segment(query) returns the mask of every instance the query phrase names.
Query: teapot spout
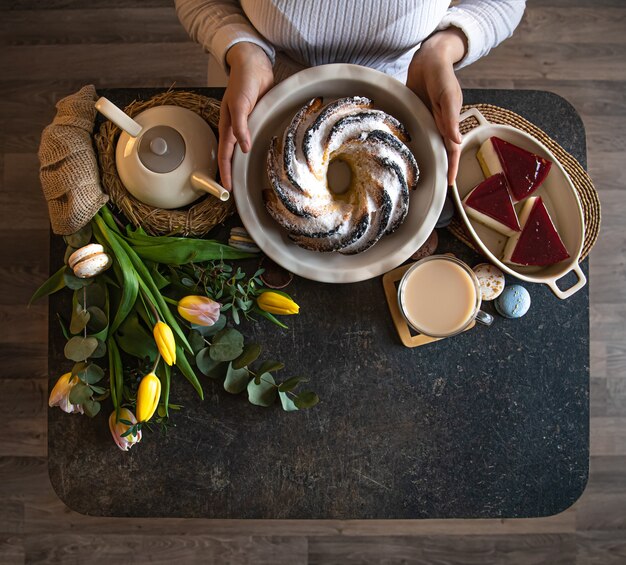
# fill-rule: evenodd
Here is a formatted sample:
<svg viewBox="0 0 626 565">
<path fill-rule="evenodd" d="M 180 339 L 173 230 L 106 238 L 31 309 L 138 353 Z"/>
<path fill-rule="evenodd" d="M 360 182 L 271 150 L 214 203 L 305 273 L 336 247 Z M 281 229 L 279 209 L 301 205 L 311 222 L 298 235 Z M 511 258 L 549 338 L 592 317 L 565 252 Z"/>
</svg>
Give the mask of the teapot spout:
<svg viewBox="0 0 626 565">
<path fill-rule="evenodd" d="M 191 174 L 190 181 L 192 186 L 196 189 L 210 194 L 222 201 L 227 201 L 230 197 L 230 192 L 223 187 L 214 180 L 200 172 L 195 172 Z"/>
<path fill-rule="evenodd" d="M 142 126 L 125 113 L 118 107 L 105 97 L 100 97 L 95 104 L 96 109 L 129 135 L 134 138 L 138 137 L 142 130 Z"/>
</svg>

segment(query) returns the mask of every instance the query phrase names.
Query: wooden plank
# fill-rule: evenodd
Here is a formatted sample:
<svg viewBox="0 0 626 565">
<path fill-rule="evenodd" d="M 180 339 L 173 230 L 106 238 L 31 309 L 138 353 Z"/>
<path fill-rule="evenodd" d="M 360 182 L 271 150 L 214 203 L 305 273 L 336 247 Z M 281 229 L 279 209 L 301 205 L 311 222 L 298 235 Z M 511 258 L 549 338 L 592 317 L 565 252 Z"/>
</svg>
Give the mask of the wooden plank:
<svg viewBox="0 0 626 565">
<path fill-rule="evenodd" d="M 590 453 L 594 456 L 619 456 L 626 455 L 626 417 L 604 417 L 600 418 L 591 418 L 590 445 Z"/>
<path fill-rule="evenodd" d="M 134 44 L 130 47 L 123 44 L 55 45 L 33 46 L 8 46 L 3 49 L 3 56 L 0 60 L 0 74 L 5 82 L 21 82 L 24 76 L 36 76 L 38 80 L 58 80 L 61 76 L 66 80 L 80 80 L 84 83 L 92 83 L 100 87 L 109 87 L 170 86 L 174 84 L 178 86 L 199 86 L 206 82 L 207 58 L 200 46 L 192 42 L 167 44 L 153 43 Z M 106 59 L 116 63 L 103 65 L 103 56 L 106 52 Z"/>
<path fill-rule="evenodd" d="M 468 563 L 478 563 L 484 565 L 505 563 L 509 565 L 535 563 L 549 563 L 553 565 L 571 565 L 574 561 L 576 553 L 576 543 L 575 536 L 571 534 L 539 534 L 533 535 L 499 537 L 495 536 L 482 536 L 468 537 L 448 535 L 415 537 L 393 536 L 351 537 L 315 538 L 309 539 L 309 564 L 342 565 L 349 563 L 358 563 L 362 565 L 386 563 L 423 564 L 435 562 L 443 564 Z"/>
<path fill-rule="evenodd" d="M 0 400 L 1 413 L 5 415 L 2 426 L 0 426 L 0 456 L 38 457 L 47 455 L 47 432 L 45 423 L 47 415 L 48 386 L 47 379 L 24 379 L 0 379 L 0 387 L 3 391 Z"/>
<path fill-rule="evenodd" d="M 92 8 L 89 2 L 86 9 L 76 10 L 59 9 L 54 11 L 52 17 L 49 9 L 22 10 L 5 12 L 0 23 L 0 45 L 54 45 L 67 44 L 154 43 L 190 42 L 189 36 L 176 17 L 173 3 L 166 7 L 142 8 L 111 7 L 106 13 L 107 25 L 102 25 L 102 10 Z"/>
<path fill-rule="evenodd" d="M 24 543 L 27 561 L 40 564 L 66 562 L 108 565 L 113 562 L 148 563 L 168 565 L 174 562 L 189 564 L 218 563 L 240 564 L 247 563 L 274 565 L 305 565 L 307 561 L 307 538 L 294 538 L 274 536 L 268 537 L 235 537 L 231 539 L 217 539 L 210 536 L 137 535 L 122 535 L 64 533 L 66 534 L 26 536 Z"/>
<path fill-rule="evenodd" d="M 25 377 L 38 378 L 47 378 L 47 359 L 48 345 L 47 341 L 36 343 L 29 341 L 25 343 L 0 343 L 0 359 L 2 359 L 2 378 L 7 379 L 21 379 Z M 0 271 L 0 278 L 2 275 L 2 271 Z"/>
<path fill-rule="evenodd" d="M 590 530 L 591 531 L 580 532 L 577 536 L 577 556 L 576 563 L 582 565 L 623 565 L 626 561 L 626 537 L 623 530 L 604 531 Z"/>
<path fill-rule="evenodd" d="M 4 565 L 24 565 L 26 562 L 25 550 L 23 545 L 22 538 L 4 534 L 0 534 L 0 562 Z"/>
</svg>

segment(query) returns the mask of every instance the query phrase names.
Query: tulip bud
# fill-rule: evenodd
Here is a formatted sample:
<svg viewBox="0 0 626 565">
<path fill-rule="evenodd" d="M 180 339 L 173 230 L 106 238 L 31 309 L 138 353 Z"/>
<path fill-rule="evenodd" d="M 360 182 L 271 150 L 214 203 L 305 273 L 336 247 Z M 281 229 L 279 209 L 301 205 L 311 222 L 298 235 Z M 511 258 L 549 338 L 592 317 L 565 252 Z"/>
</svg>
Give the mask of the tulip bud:
<svg viewBox="0 0 626 565">
<path fill-rule="evenodd" d="M 51 392 L 49 399 L 49 407 L 59 406 L 65 413 L 84 413 L 82 406 L 80 405 L 71 404 L 69 400 L 69 396 L 72 389 L 80 381 L 76 376 L 71 383 L 70 381 L 73 373 L 69 372 L 60 377 L 57 381 Z"/>
<path fill-rule="evenodd" d="M 153 331 L 154 338 L 160 354 L 166 363 L 171 366 L 176 362 L 176 346 L 173 333 L 170 327 L 163 322 L 160 321 L 155 324 Z"/>
<path fill-rule="evenodd" d="M 273 314 L 284 315 L 299 314 L 299 306 L 287 296 L 271 291 L 264 291 L 257 299 L 257 305 L 263 310 Z"/>
<path fill-rule="evenodd" d="M 137 420 L 132 412 L 127 408 L 123 407 L 119 409 L 119 419 L 116 418 L 116 411 L 112 412 L 109 418 L 109 427 L 114 440 L 117 446 L 123 451 L 127 451 L 134 445 L 140 442 L 142 437 L 142 433 L 141 430 L 137 430 L 136 435 L 130 434 L 123 436 L 132 426 L 122 422 L 121 420 L 129 421 L 133 425 L 137 424 Z"/>
<path fill-rule="evenodd" d="M 138 422 L 144 422 L 150 420 L 157 408 L 161 392 L 161 383 L 158 377 L 153 373 L 149 373 L 142 378 L 138 388 L 136 402 L 136 412 Z"/>
<path fill-rule="evenodd" d="M 216 323 L 220 315 L 221 304 L 205 296 L 200 296 L 190 295 L 181 299 L 178 303 L 178 312 L 182 318 L 190 322 L 199 326 L 211 326 Z"/>
</svg>

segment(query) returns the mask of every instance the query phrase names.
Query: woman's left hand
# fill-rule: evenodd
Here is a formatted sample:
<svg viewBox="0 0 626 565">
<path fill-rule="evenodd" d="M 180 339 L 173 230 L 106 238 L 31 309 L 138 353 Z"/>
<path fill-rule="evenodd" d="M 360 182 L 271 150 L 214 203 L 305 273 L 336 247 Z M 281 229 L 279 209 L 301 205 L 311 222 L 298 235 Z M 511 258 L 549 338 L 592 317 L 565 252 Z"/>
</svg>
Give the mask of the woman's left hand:
<svg viewBox="0 0 626 565">
<path fill-rule="evenodd" d="M 460 156 L 461 135 L 459 129 L 459 117 L 462 104 L 462 92 L 453 68 L 454 64 L 463 58 L 467 48 L 465 35 L 457 28 L 450 28 L 436 33 L 426 40 L 415 54 L 408 69 L 407 86 L 416 93 L 432 112 L 438 129 L 443 138 L 448 155 L 448 185 L 453 184 L 457 174 Z"/>
</svg>

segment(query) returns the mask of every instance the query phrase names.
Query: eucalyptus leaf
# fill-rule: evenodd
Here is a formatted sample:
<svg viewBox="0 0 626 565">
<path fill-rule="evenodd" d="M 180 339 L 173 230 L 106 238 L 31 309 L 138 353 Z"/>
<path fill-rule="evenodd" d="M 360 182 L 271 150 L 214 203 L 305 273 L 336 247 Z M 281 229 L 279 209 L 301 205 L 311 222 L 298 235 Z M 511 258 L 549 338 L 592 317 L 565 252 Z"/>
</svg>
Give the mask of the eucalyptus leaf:
<svg viewBox="0 0 626 565">
<path fill-rule="evenodd" d="M 69 329 L 72 334 L 78 334 L 82 332 L 87 325 L 90 319 L 90 313 L 84 310 L 80 304 L 76 304 L 70 323 L 70 327 Z"/>
<path fill-rule="evenodd" d="M 77 297 L 78 303 L 82 306 L 84 306 L 83 301 L 83 293 L 86 297 L 86 306 L 89 307 L 95 306 L 103 310 L 106 308 L 107 296 L 107 292 L 105 286 L 99 282 L 95 282 L 84 289 L 84 292 L 79 293 Z"/>
<path fill-rule="evenodd" d="M 240 369 L 254 362 L 259 356 L 261 352 L 261 346 L 255 342 L 250 344 L 246 344 L 243 351 L 240 356 L 235 359 L 232 364 L 234 369 Z"/>
<path fill-rule="evenodd" d="M 247 368 L 241 368 L 237 369 L 233 367 L 233 363 L 229 363 L 224 383 L 224 389 L 228 392 L 234 394 L 238 394 L 245 390 L 250 378 Z"/>
<path fill-rule="evenodd" d="M 210 357 L 216 361 L 230 361 L 235 359 L 240 356 L 243 351 L 244 339 L 242 334 L 237 330 L 230 328 L 226 328 L 215 335 L 210 348 Z"/>
<path fill-rule="evenodd" d="M 76 250 L 77 249 L 73 247 L 68 245 L 65 252 L 63 261 L 66 266 L 69 262 L 69 258 Z"/>
<path fill-rule="evenodd" d="M 78 336 L 73 336 L 67 343 L 64 349 L 65 357 L 76 362 L 85 360 L 91 356 L 98 346 L 98 339 L 91 337 L 86 338 Z"/>
<path fill-rule="evenodd" d="M 92 358 L 101 358 L 105 356 L 107 352 L 107 349 L 106 344 L 102 339 L 95 338 L 98 339 L 98 345 L 96 349 L 91 355 Z"/>
<path fill-rule="evenodd" d="M 296 396 L 294 400 L 294 404 L 300 409 L 304 409 L 313 407 L 319 402 L 319 398 L 317 394 L 312 391 L 303 391 Z"/>
<path fill-rule="evenodd" d="M 101 367 L 94 363 L 91 363 L 84 367 L 76 373 L 80 380 L 87 384 L 94 384 L 98 382 L 103 379 L 104 375 L 104 371 Z"/>
<path fill-rule="evenodd" d="M 99 412 L 101 408 L 101 404 L 97 401 L 89 399 L 83 403 L 83 408 L 86 415 L 92 418 L 96 416 Z"/>
<path fill-rule="evenodd" d="M 192 329 L 198 331 L 202 336 L 206 337 L 210 337 L 216 334 L 224 328 L 227 322 L 227 317 L 221 314 L 218 319 L 212 326 L 200 326 L 192 323 Z"/>
<path fill-rule="evenodd" d="M 94 385 L 89 386 L 92 390 L 94 392 L 101 395 L 105 394 L 107 391 L 108 390 L 103 387 L 98 386 Z"/>
<path fill-rule="evenodd" d="M 63 278 L 66 286 L 71 289 L 74 290 L 80 289 L 93 283 L 93 278 L 88 278 L 84 279 L 74 276 L 72 272 L 69 268 L 66 268 L 63 274 Z"/>
<path fill-rule="evenodd" d="M 201 373 L 213 379 L 218 379 L 225 376 L 228 365 L 227 363 L 213 359 L 210 355 L 210 348 L 208 347 L 201 350 L 196 356 L 196 365 Z"/>
<path fill-rule="evenodd" d="M 256 384 L 254 379 L 249 382 L 247 386 L 248 396 L 250 403 L 259 406 L 267 407 L 273 404 L 276 398 L 277 390 L 273 377 L 270 373 L 265 373 L 260 375 L 260 381 L 258 385 Z"/>
<path fill-rule="evenodd" d="M 287 411 L 287 412 L 291 411 L 295 411 L 299 410 L 299 409 L 290 397 L 287 392 L 284 392 L 280 390 L 278 392 L 281 403 L 283 410 Z"/>
<path fill-rule="evenodd" d="M 284 368 L 284 364 L 280 362 L 276 361 L 264 361 L 256 373 L 260 374 L 268 372 L 272 372 L 280 370 Z"/>
<path fill-rule="evenodd" d="M 292 377 L 279 384 L 279 391 L 283 392 L 287 392 L 291 391 L 297 387 L 300 382 L 305 382 L 308 380 L 301 377 Z"/>
<path fill-rule="evenodd" d="M 96 306 L 88 306 L 87 311 L 90 315 L 88 322 L 88 328 L 91 333 L 98 333 L 102 331 L 107 328 L 108 324 L 108 320 L 106 315 L 104 311 L 100 308 Z"/>
<path fill-rule="evenodd" d="M 65 235 L 63 238 L 67 244 L 75 248 L 79 248 L 84 246 L 90 243 L 92 235 L 92 228 L 90 223 L 87 223 L 85 226 L 73 234 L 69 235 Z"/>
<path fill-rule="evenodd" d="M 91 388 L 85 384 L 80 382 L 75 384 L 70 391 L 69 400 L 71 404 L 82 405 L 91 398 L 92 394 Z"/>
<path fill-rule="evenodd" d="M 201 350 L 206 347 L 206 342 L 204 338 L 200 332 L 192 328 L 188 336 L 188 340 L 190 344 L 195 355 Z"/>
</svg>

